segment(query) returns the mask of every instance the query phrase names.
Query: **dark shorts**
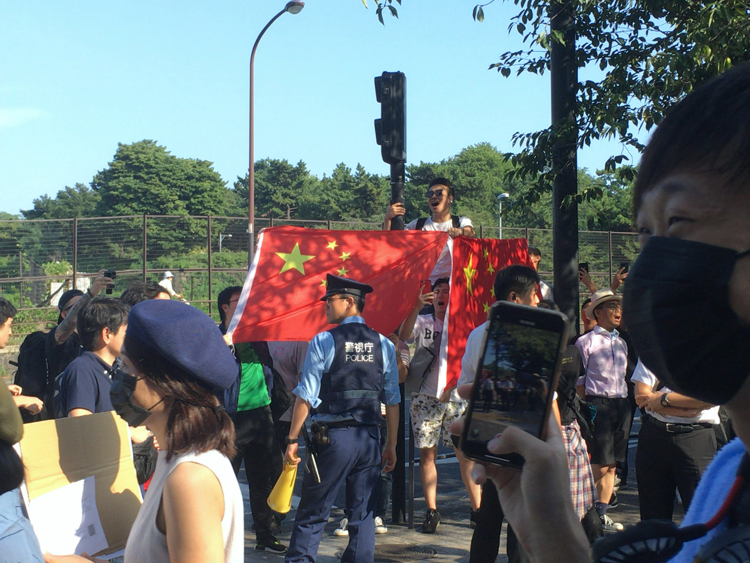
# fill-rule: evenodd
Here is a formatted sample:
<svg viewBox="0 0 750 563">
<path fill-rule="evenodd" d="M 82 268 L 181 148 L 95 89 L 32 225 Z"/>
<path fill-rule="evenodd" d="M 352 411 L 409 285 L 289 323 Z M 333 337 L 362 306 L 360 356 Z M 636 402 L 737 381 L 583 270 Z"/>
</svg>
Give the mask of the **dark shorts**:
<svg viewBox="0 0 750 563">
<path fill-rule="evenodd" d="M 596 415 L 594 421 L 594 427 L 593 438 L 588 445 L 592 464 L 603 465 L 613 465 L 617 462 L 623 462 L 627 459 L 628 435 L 632 413 L 627 397 L 621 398 L 610 398 L 587 396 L 586 400 L 596 405 Z"/>
</svg>

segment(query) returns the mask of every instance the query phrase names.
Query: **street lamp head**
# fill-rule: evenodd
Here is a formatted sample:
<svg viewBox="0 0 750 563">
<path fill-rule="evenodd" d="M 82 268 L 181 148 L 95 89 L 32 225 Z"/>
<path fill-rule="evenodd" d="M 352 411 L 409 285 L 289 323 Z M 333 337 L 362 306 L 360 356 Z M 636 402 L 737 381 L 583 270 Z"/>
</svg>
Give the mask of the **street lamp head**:
<svg viewBox="0 0 750 563">
<path fill-rule="evenodd" d="M 503 199 L 508 198 L 510 197 L 508 193 L 502 193 L 497 196 L 498 201 Z"/>
<path fill-rule="evenodd" d="M 285 7 L 285 11 L 293 14 L 297 14 L 303 9 L 305 5 L 303 1 L 295 0 L 291 0 L 293 1 L 288 2 Z"/>
<path fill-rule="evenodd" d="M 224 238 L 232 238 L 232 234 L 226 234 L 225 236 L 224 234 Z"/>
</svg>

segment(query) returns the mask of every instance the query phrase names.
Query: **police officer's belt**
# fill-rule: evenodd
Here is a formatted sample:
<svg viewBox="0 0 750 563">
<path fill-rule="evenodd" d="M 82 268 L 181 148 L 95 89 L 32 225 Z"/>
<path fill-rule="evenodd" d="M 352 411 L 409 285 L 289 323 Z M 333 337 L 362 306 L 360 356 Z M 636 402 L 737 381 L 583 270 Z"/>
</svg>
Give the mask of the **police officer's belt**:
<svg viewBox="0 0 750 563">
<path fill-rule="evenodd" d="M 348 391 L 336 392 L 323 394 L 319 397 L 322 402 L 329 402 L 353 399 L 369 399 L 380 400 L 380 392 L 375 390 L 350 390 Z"/>
</svg>

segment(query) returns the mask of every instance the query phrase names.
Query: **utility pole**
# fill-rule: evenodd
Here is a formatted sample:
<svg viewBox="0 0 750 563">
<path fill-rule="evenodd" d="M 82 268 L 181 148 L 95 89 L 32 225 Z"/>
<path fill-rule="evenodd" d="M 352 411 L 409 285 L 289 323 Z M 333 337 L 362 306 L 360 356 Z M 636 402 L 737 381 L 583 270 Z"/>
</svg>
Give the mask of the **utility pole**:
<svg viewBox="0 0 750 563">
<path fill-rule="evenodd" d="M 577 203 L 573 202 L 564 207 L 563 202 L 566 198 L 573 198 L 577 193 L 577 147 L 576 94 L 578 84 L 576 54 L 575 12 L 572 0 L 552 0 L 549 9 L 551 33 L 560 32 L 563 38 L 562 43 L 551 36 L 550 68 L 551 72 L 551 111 L 552 125 L 556 133 L 553 149 L 553 168 L 555 175 L 553 186 L 553 264 L 555 301 L 572 322 L 578 318 L 578 213 Z"/>
</svg>

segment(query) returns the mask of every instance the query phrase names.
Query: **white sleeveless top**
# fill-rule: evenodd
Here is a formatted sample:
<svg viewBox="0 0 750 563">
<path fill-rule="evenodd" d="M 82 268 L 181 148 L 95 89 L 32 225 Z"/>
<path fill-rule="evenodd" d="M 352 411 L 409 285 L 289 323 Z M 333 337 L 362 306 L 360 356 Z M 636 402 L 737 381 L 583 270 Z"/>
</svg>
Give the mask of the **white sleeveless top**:
<svg viewBox="0 0 750 563">
<path fill-rule="evenodd" d="M 170 563 L 166 537 L 157 527 L 156 520 L 161 501 L 164 484 L 168 476 L 180 463 L 191 462 L 201 464 L 208 468 L 216 475 L 222 488 L 224 499 L 224 513 L 221 524 L 224 542 L 224 563 L 244 563 L 244 509 L 241 491 L 229 459 L 218 451 L 213 450 L 208 452 L 198 454 L 190 453 L 174 457 L 167 463 L 166 458 L 166 451 L 159 451 L 156 468 L 144 501 L 129 534 L 124 557 L 124 563 Z"/>
</svg>

